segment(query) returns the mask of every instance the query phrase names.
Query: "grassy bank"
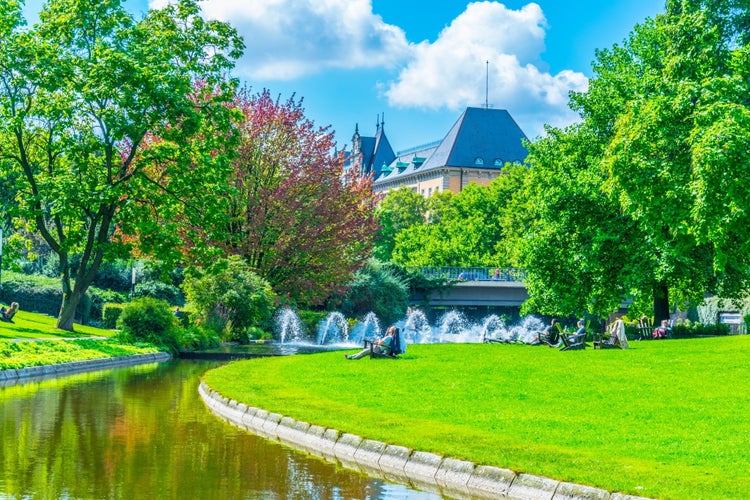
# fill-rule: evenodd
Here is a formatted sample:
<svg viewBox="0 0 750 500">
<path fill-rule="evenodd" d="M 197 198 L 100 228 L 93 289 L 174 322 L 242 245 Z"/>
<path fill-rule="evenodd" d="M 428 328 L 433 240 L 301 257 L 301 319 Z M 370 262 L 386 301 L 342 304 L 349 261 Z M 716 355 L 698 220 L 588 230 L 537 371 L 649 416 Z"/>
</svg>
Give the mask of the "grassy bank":
<svg viewBox="0 0 750 500">
<path fill-rule="evenodd" d="M 115 331 L 80 325 L 75 325 L 75 332 L 69 332 L 55 328 L 55 318 L 40 314 L 20 311 L 15 315 L 12 323 L 0 322 L 0 370 L 37 366 L 144 353 L 156 352 L 158 350 L 151 346 L 139 346 L 123 345 L 108 339 Z"/>
<path fill-rule="evenodd" d="M 635 342 L 629 350 L 580 351 L 562 352 L 545 347 L 487 344 L 410 346 L 404 359 L 348 361 L 339 353 L 251 360 L 233 363 L 206 373 L 205 382 L 227 397 L 302 420 L 370 438 L 467 460 L 648 497 L 669 498 L 741 498 L 750 490 L 750 452 L 747 447 L 747 415 L 750 408 L 750 381 L 746 375 L 750 360 L 750 336 L 705 339 Z"/>
<path fill-rule="evenodd" d="M 12 322 L 0 321 L 0 339 L 64 339 L 75 338 L 108 337 L 112 335 L 116 331 L 77 324 L 74 325 L 74 332 L 70 332 L 56 328 L 56 318 L 42 314 L 19 310 L 14 317 Z"/>
</svg>

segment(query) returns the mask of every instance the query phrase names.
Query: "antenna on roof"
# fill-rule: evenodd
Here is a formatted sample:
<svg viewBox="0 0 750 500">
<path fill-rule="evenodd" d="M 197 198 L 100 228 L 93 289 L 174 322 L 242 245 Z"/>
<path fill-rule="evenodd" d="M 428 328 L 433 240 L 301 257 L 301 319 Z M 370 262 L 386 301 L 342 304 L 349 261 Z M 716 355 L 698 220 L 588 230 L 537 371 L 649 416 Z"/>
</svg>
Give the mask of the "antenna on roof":
<svg viewBox="0 0 750 500">
<path fill-rule="evenodd" d="M 488 86 L 489 72 L 488 65 L 489 67 L 489 62 L 490 61 L 486 60 L 486 75 L 485 96 L 485 109 L 489 109 L 488 96 Z"/>
</svg>

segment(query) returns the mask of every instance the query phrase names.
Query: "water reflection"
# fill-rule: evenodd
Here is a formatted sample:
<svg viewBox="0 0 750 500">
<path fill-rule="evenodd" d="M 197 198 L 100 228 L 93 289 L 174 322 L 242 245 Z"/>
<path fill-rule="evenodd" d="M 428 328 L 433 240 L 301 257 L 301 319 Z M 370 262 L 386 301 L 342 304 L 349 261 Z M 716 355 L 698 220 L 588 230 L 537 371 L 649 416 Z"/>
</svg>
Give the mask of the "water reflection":
<svg viewBox="0 0 750 500">
<path fill-rule="evenodd" d="M 63 378 L 29 382 L 0 388 L 0 427 L 3 437 L 0 452 L 0 498 L 221 498 L 337 499 L 342 498 L 368 499 L 439 498 L 433 495 L 390 484 L 339 468 L 330 463 L 300 454 L 278 444 L 244 432 L 219 420 L 209 412 L 198 396 L 197 388 L 201 374 L 217 363 L 174 361 L 113 370 L 80 374 Z"/>
</svg>

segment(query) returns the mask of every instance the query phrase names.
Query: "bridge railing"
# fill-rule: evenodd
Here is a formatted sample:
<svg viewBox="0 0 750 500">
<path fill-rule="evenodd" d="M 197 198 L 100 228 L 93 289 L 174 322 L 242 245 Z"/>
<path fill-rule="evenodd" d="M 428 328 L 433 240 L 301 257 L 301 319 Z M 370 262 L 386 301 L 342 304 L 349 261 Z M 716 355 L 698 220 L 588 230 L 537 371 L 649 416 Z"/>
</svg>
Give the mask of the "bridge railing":
<svg viewBox="0 0 750 500">
<path fill-rule="evenodd" d="M 421 273 L 425 277 L 430 279 L 441 278 L 447 281 L 524 281 L 525 277 L 525 272 L 519 269 L 511 268 L 483 267 L 435 267 L 409 266 L 408 270 Z"/>
</svg>

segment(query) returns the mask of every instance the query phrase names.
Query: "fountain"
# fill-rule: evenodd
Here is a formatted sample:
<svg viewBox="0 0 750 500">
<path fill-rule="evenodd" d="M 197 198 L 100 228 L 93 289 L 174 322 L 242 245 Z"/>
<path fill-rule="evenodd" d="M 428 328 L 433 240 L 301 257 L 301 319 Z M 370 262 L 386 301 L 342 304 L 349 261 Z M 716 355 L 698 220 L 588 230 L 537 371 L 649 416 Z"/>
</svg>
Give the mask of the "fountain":
<svg viewBox="0 0 750 500">
<path fill-rule="evenodd" d="M 301 321 L 295 311 L 288 307 L 285 307 L 276 314 L 275 323 L 277 330 L 279 340 L 281 343 L 300 342 L 303 338 L 303 330 Z"/>
<path fill-rule="evenodd" d="M 456 310 L 447 311 L 431 326 L 425 312 L 410 309 L 406 317 L 394 324 L 402 329 L 402 342 L 409 344 L 442 343 L 477 343 L 489 341 L 494 342 L 533 344 L 537 343 L 539 333 L 544 329 L 544 325 L 540 319 L 533 316 L 524 317 L 520 323 L 508 326 L 504 319 L 494 314 L 488 316 L 479 321 L 469 320 L 463 312 Z M 346 348 L 360 346 L 364 339 L 372 340 L 382 337 L 384 328 L 374 312 L 369 312 L 349 331 L 348 321 L 341 312 L 331 312 L 320 322 L 315 342 L 305 342 L 302 324 L 295 311 L 289 308 L 283 308 L 277 313 L 275 321 L 279 340 L 281 344 L 322 348 Z"/>
<path fill-rule="evenodd" d="M 503 332 L 507 331 L 504 321 L 494 314 L 485 318 L 483 321 L 481 333 L 481 341 L 483 342 L 491 340 L 500 339 Z"/>
<path fill-rule="evenodd" d="M 364 339 L 372 340 L 380 338 L 382 336 L 382 332 L 379 320 L 377 316 L 374 312 L 370 312 L 365 315 L 363 319 L 356 324 L 349 335 L 349 341 L 360 345 Z"/>
<path fill-rule="evenodd" d="M 339 312 L 331 312 L 321 324 L 318 330 L 317 340 L 317 344 L 347 343 L 349 340 L 348 324 L 344 315 Z"/>
<path fill-rule="evenodd" d="M 406 320 L 403 326 L 403 333 L 402 338 L 409 343 L 422 343 L 430 338 L 431 328 L 425 314 L 419 310 L 413 310 L 408 313 Z"/>
<path fill-rule="evenodd" d="M 472 338 L 472 326 L 461 311 L 451 310 L 443 315 L 438 322 L 440 326 L 437 333 L 436 341 L 440 343 L 445 342 L 475 342 L 476 340 Z"/>
</svg>

